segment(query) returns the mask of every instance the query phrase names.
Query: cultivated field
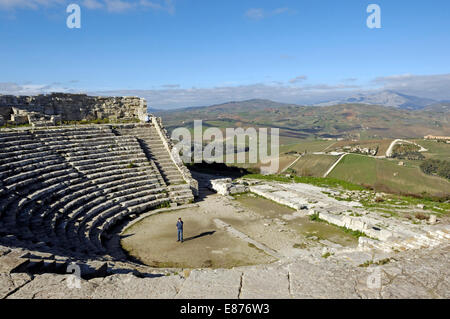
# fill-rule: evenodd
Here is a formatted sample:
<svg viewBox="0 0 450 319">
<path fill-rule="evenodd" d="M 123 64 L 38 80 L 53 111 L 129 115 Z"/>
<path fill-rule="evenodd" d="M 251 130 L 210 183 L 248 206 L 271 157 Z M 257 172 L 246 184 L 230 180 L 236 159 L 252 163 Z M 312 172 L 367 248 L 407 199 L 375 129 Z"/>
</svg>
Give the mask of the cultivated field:
<svg viewBox="0 0 450 319">
<path fill-rule="evenodd" d="M 428 151 L 423 153 L 423 154 L 426 158 L 430 158 L 442 160 L 450 160 L 450 144 L 429 140 L 425 140 L 421 139 L 419 140 L 414 140 L 414 142 L 422 146 L 428 150 Z"/>
<path fill-rule="evenodd" d="M 324 155 L 320 155 L 308 154 L 299 159 L 299 160 L 292 168 L 298 176 L 307 176 L 322 177 L 327 171 L 337 160 L 340 156 Z"/>
<path fill-rule="evenodd" d="M 331 173 L 328 177 L 340 179 L 354 183 L 368 185 L 382 191 L 388 191 L 401 193 L 416 194 L 426 193 L 437 196 L 448 194 L 450 189 L 450 183 L 445 179 L 424 174 L 419 167 L 411 166 L 399 166 L 397 160 L 377 159 L 364 156 L 351 154 L 346 156 Z"/>
<path fill-rule="evenodd" d="M 282 139 L 280 139 L 280 153 L 298 152 L 299 153 L 307 152 L 310 153 L 315 152 L 319 152 L 323 151 L 328 148 L 336 142 L 335 140 L 310 140 L 296 139 L 288 144 L 281 144 Z"/>
</svg>

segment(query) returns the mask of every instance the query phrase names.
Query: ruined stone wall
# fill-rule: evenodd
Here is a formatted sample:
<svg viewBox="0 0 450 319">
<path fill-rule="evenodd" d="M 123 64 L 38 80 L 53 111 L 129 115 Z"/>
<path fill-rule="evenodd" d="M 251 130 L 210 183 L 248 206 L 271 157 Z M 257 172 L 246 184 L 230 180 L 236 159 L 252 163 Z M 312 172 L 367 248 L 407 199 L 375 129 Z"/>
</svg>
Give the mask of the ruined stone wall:
<svg viewBox="0 0 450 319">
<path fill-rule="evenodd" d="M 147 105 L 144 99 L 137 97 L 108 97 L 90 96 L 83 94 L 52 93 L 47 95 L 25 96 L 0 95 L 0 114 L 5 120 L 11 120 L 11 115 L 19 113 L 27 115 L 31 113 L 35 115 L 49 117 L 59 115 L 63 121 L 76 121 L 85 120 L 108 119 L 112 120 L 119 119 L 143 119 L 147 111 Z"/>
</svg>

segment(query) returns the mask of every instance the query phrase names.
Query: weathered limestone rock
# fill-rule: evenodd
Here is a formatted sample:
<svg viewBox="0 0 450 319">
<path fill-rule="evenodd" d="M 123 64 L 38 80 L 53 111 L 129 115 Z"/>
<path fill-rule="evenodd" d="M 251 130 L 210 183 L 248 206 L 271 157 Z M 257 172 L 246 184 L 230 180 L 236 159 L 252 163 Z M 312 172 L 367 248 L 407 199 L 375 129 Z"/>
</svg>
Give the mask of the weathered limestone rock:
<svg viewBox="0 0 450 319">
<path fill-rule="evenodd" d="M 31 276 L 27 274 L 23 273 L 13 273 L 15 274 L 0 273 L 0 299 L 5 299 L 8 295 L 13 293 L 13 292 L 27 283 L 31 281 Z"/>
<path fill-rule="evenodd" d="M 193 270 L 182 286 L 176 298 L 185 299 L 185 298 L 212 299 L 217 299 L 221 298 L 226 299 L 237 299 L 239 295 L 240 291 L 242 276 L 242 272 L 235 270 L 218 269 L 213 271 L 209 270 Z"/>
<path fill-rule="evenodd" d="M 286 268 L 269 265 L 263 269 L 253 268 L 246 269 L 243 274 L 240 298 L 245 299 L 286 299 L 291 298 L 289 291 L 289 274 Z"/>
<path fill-rule="evenodd" d="M 8 274 L 23 268 L 24 267 L 29 263 L 28 259 L 21 258 L 18 256 L 12 253 L 8 254 L 0 257 L 0 273 L 6 273 Z"/>
<path fill-rule="evenodd" d="M 115 275 L 104 278 L 97 278 L 90 281 L 92 284 L 98 285 L 91 297 L 103 299 L 107 298 L 122 299 L 132 298 L 145 299 L 163 299 L 174 298 L 185 280 L 181 277 L 176 275 L 170 276 L 163 276 L 151 278 L 140 278 L 128 273 L 127 275 Z"/>
<path fill-rule="evenodd" d="M 9 296 L 8 299 L 71 299 L 88 298 L 93 295 L 95 288 L 94 284 L 85 280 L 80 279 L 80 288 L 73 287 L 68 284 L 69 275 L 43 274 L 37 276 L 30 282 Z"/>
<path fill-rule="evenodd" d="M 437 216 L 435 215 L 430 215 L 429 219 L 429 223 L 431 224 L 435 224 L 437 221 Z"/>
<path fill-rule="evenodd" d="M 309 209 L 309 215 L 317 214 L 320 219 L 334 225 L 363 233 L 376 240 L 360 237 L 359 248 L 364 249 L 377 249 L 387 253 L 404 250 L 434 247 L 450 239 L 450 227 L 435 225 L 433 218 L 428 226 L 416 225 L 411 222 L 386 218 L 362 208 L 360 203 L 351 201 L 340 201 L 332 196 L 340 195 L 327 188 L 320 187 L 299 183 L 264 182 L 259 184 L 250 186 L 250 191 L 268 199 L 295 209 Z"/>
<path fill-rule="evenodd" d="M 354 287 L 356 283 L 350 271 L 344 268 L 337 267 L 333 264 L 324 264 L 313 266 L 310 263 L 298 261 L 289 266 L 290 290 L 293 298 L 310 299 L 334 298 L 338 299 L 353 298 L 358 298 L 358 295 L 355 290 Z"/>
<path fill-rule="evenodd" d="M 394 255 L 389 262 L 380 266 L 374 264 L 367 267 L 353 266 L 331 257 L 326 259 L 312 255 L 307 251 L 297 258 L 268 265 L 247 266 L 234 269 L 194 270 L 183 277 L 178 275 L 165 276 L 161 274 L 147 275 L 143 279 L 130 274 L 117 274 L 102 278 L 95 278 L 88 281 L 81 279 L 79 288 L 71 288 L 68 284 L 69 275 L 35 274 L 33 280 L 27 273 L 0 274 L 0 298 L 50 299 L 71 298 L 187 298 L 223 298 L 227 299 L 246 298 L 417 298 L 450 298 L 450 269 L 448 268 L 449 246 L 445 245 L 437 248 L 420 250 L 414 255 L 407 251 Z"/>
<path fill-rule="evenodd" d="M 84 94 L 75 94 L 53 93 L 48 95 L 26 96 L 22 96 L 0 95 L 0 114 L 5 120 L 11 118 L 12 124 L 28 124 L 30 120 L 34 122 L 38 122 L 42 121 L 50 123 L 60 121 L 73 121 L 103 119 L 117 120 L 118 119 L 138 119 L 143 121 L 147 112 L 147 105 L 144 99 L 136 97 L 102 97 L 88 96 Z"/>
<path fill-rule="evenodd" d="M 2 256 L 10 252 L 12 250 L 10 249 L 9 248 L 4 246 L 0 246 L 0 256 Z"/>
<path fill-rule="evenodd" d="M 224 196 L 229 195 L 244 193 L 248 192 L 249 188 L 246 186 L 242 184 L 238 183 L 234 183 L 231 178 L 225 178 L 223 179 L 219 179 L 211 180 L 211 183 L 210 188 L 215 191 L 219 194 Z"/>
</svg>

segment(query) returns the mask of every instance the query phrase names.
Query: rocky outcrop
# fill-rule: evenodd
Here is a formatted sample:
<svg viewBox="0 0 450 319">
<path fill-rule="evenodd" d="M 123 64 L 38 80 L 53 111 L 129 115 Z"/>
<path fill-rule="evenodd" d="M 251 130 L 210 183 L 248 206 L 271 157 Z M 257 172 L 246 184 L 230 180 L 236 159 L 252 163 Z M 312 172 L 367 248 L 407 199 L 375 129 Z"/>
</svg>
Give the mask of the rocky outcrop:
<svg viewBox="0 0 450 319">
<path fill-rule="evenodd" d="M 381 265 L 371 265 L 367 267 L 354 267 L 339 261 L 314 256 L 307 250 L 303 256 L 285 262 L 230 269 L 198 269 L 181 273 L 156 270 L 152 274 L 137 276 L 132 273 L 114 273 L 114 267 L 109 266 L 107 275 L 86 280 L 81 277 L 79 289 L 69 286 L 73 281 L 70 274 L 37 274 L 31 276 L 25 272 L 0 272 L 0 298 L 17 299 L 50 299 L 73 298 L 97 299 L 108 298 L 120 299 L 129 298 L 186 298 L 216 298 L 244 299 L 287 298 L 301 299 L 306 298 L 363 298 L 399 299 L 408 298 L 449 298 L 450 287 L 448 262 L 450 247 L 446 245 L 437 248 L 422 250 L 413 255 L 406 252 L 397 254 L 389 263 Z"/>
<path fill-rule="evenodd" d="M 415 224 L 411 221 L 386 218 L 379 214 L 366 209 L 358 202 L 349 200 L 339 200 L 327 194 L 333 195 L 336 191 L 329 189 L 300 183 L 292 184 L 273 182 L 266 182 L 259 185 L 250 186 L 250 191 L 258 195 L 297 210 L 308 211 L 308 215 L 314 215 L 321 220 L 331 224 L 365 234 L 359 238 L 359 249 L 376 249 L 388 253 L 412 249 L 422 249 L 428 247 L 435 247 L 448 242 L 450 238 L 450 225 L 437 224 L 435 215 L 428 225 Z"/>
<path fill-rule="evenodd" d="M 114 120 L 121 119 L 138 119 L 143 121 L 147 113 L 147 105 L 144 99 L 137 97 L 110 97 L 90 96 L 83 94 L 52 93 L 47 95 L 25 96 L 0 95 L 0 115 L 6 120 L 10 120 L 11 124 L 26 124 L 32 121 L 33 117 L 50 121 L 52 116 L 56 116 L 53 120 L 74 121 L 104 119 Z"/>
<path fill-rule="evenodd" d="M 224 178 L 222 179 L 212 179 L 209 186 L 212 190 L 216 191 L 218 194 L 223 195 L 232 195 L 236 194 L 245 193 L 249 191 L 249 188 L 245 185 L 241 183 L 235 182 L 233 182 L 231 178 Z"/>
</svg>

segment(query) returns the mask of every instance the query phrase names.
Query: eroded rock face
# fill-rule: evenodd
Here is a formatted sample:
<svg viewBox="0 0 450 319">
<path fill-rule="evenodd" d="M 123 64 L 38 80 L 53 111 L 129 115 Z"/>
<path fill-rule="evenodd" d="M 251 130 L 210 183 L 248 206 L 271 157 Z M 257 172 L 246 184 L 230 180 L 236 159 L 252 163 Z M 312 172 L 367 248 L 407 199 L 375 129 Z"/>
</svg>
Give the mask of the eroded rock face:
<svg viewBox="0 0 450 319">
<path fill-rule="evenodd" d="M 0 95 L 0 115 L 6 121 L 11 119 L 16 124 L 24 124 L 25 119 L 34 118 L 50 118 L 53 116 L 60 116 L 62 121 L 74 121 L 104 119 L 108 119 L 112 120 L 119 119 L 143 119 L 147 111 L 147 105 L 144 99 L 137 97 L 110 97 L 88 96 L 84 94 L 75 94 L 53 93 L 48 95 L 24 96 Z"/>
</svg>

